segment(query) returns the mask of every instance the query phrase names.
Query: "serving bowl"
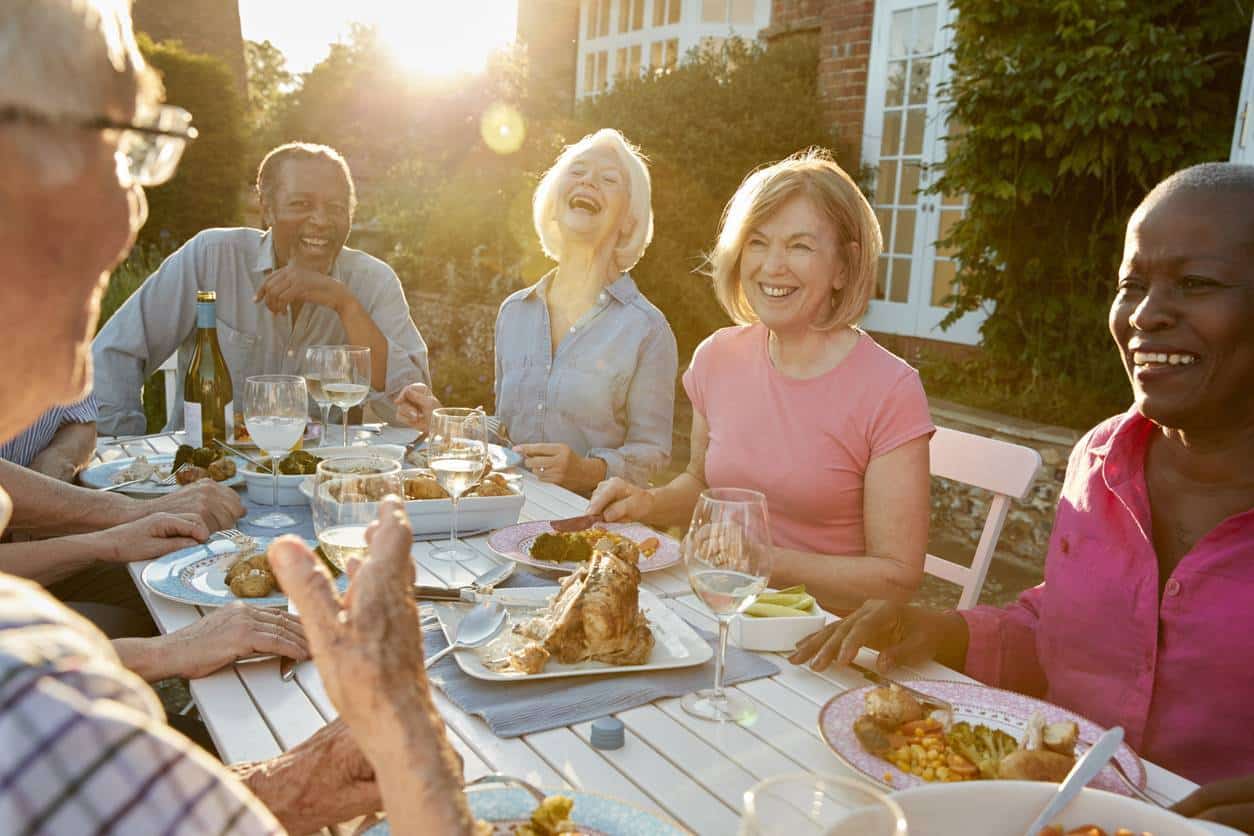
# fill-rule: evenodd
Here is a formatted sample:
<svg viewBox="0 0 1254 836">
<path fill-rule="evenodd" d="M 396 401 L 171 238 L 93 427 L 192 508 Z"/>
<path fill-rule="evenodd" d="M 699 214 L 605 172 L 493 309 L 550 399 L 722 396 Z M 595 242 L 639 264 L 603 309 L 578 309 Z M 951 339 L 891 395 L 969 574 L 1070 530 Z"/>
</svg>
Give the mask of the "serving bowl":
<svg viewBox="0 0 1254 836">
<path fill-rule="evenodd" d="M 811 608 L 808 615 L 796 617 L 755 617 L 741 613 L 733 616 L 729 624 L 729 641 L 734 645 L 746 650 L 766 652 L 777 652 L 792 651 L 800 640 L 820 629 L 827 623 L 829 615 L 815 603 Z"/>
<path fill-rule="evenodd" d="M 925 785 L 894 793 L 892 797 L 905 810 L 910 836 L 1000 836 L 1023 833 L 1058 788 L 1053 783 L 998 780 Z M 1097 825 L 1110 833 L 1121 827 L 1137 833 L 1148 832 L 1158 836 L 1206 836 L 1215 832 L 1197 822 L 1129 797 L 1086 787 L 1053 823 L 1064 826 L 1064 831 L 1087 824 Z"/>
<path fill-rule="evenodd" d="M 341 446 L 312 448 L 305 451 L 324 459 L 352 456 L 373 455 L 400 461 L 404 454 L 404 446 L 389 444 L 377 444 L 368 446 Z M 245 480 L 248 498 L 257 504 L 268 505 L 272 503 L 272 474 L 257 471 L 253 464 L 244 462 L 240 465 L 239 472 Z M 278 505 L 295 505 L 308 504 L 310 494 L 301 490 L 302 484 L 313 476 L 301 474 L 278 474 Z M 253 456 L 260 461 L 268 460 L 263 455 Z"/>
</svg>

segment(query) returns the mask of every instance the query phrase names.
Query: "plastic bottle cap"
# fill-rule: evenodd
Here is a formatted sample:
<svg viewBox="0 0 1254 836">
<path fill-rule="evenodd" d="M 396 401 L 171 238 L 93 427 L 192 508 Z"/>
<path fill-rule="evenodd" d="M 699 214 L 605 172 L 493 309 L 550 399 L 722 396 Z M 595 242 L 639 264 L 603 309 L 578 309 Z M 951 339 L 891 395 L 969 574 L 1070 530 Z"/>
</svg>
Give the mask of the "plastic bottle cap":
<svg viewBox="0 0 1254 836">
<path fill-rule="evenodd" d="M 619 749 L 623 747 L 625 740 L 625 731 L 623 723 L 615 717 L 608 716 L 593 721 L 591 729 L 591 743 L 594 748 L 605 750 Z"/>
</svg>

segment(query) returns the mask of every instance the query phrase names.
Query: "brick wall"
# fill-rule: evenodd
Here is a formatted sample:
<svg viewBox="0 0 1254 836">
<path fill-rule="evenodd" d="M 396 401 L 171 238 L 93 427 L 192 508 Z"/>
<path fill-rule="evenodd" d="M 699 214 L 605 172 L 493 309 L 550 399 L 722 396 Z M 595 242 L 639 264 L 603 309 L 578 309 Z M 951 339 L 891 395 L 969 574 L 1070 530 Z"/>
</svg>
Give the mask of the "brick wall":
<svg viewBox="0 0 1254 836">
<path fill-rule="evenodd" d="M 763 34 L 770 41 L 804 31 L 818 31 L 820 42 L 818 93 L 824 115 L 835 135 L 837 150 L 860 156 L 871 34 L 874 12 L 874 0 L 772 0 L 772 25 Z"/>
</svg>

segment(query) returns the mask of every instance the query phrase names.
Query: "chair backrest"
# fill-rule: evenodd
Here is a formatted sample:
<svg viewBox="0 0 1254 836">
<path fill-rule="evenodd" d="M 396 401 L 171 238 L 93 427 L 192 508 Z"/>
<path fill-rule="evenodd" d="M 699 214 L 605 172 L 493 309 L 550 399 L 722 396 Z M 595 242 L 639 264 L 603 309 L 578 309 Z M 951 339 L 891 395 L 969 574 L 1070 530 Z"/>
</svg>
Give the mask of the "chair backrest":
<svg viewBox="0 0 1254 836">
<path fill-rule="evenodd" d="M 994 493 L 972 562 L 969 567 L 929 554 L 926 558 L 924 571 L 962 586 L 958 609 L 972 608 L 977 603 L 1012 499 L 1024 499 L 1031 489 L 1041 464 L 1041 456 L 1036 450 L 1020 445 L 946 428 L 938 428 L 930 441 L 931 474 L 984 489 Z"/>
<path fill-rule="evenodd" d="M 164 379 L 165 401 L 167 422 L 166 427 L 170 427 L 174 416 L 177 384 L 178 356 L 177 350 L 159 366 L 159 371 L 163 372 Z"/>
</svg>

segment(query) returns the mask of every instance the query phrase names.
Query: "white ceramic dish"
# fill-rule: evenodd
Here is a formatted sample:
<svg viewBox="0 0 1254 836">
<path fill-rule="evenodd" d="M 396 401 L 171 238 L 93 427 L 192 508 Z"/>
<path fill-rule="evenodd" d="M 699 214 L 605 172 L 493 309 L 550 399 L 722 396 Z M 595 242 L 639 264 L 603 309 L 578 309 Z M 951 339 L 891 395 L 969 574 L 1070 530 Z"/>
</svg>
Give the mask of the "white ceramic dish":
<svg viewBox="0 0 1254 836">
<path fill-rule="evenodd" d="M 370 446 L 348 447 L 315 447 L 305 451 L 324 459 L 374 455 L 399 461 L 405 452 L 401 445 L 379 444 Z M 271 475 L 256 471 L 252 464 L 243 463 L 239 470 L 247 487 L 247 495 L 252 502 L 263 505 L 270 505 L 273 500 Z M 301 490 L 302 485 L 309 477 L 305 475 L 294 475 L 280 474 L 278 480 L 278 505 L 297 505 L 308 504 L 310 495 Z M 263 455 L 254 457 L 264 461 Z"/>
<path fill-rule="evenodd" d="M 827 623 L 829 615 L 816 604 L 812 606 L 809 615 L 798 617 L 756 617 L 743 614 L 734 615 L 729 624 L 729 641 L 736 646 L 746 650 L 765 652 L 791 652 L 800 640 L 820 629 Z"/>
<path fill-rule="evenodd" d="M 703 664 L 712 657 L 713 651 L 709 643 L 649 591 L 639 589 L 639 606 L 645 613 L 655 639 L 655 644 L 648 662 L 642 665 L 620 666 L 596 662 L 587 662 L 569 665 L 550 660 L 542 673 L 528 675 L 493 671 L 484 666 L 483 660 L 503 655 L 501 643 L 509 641 L 510 627 L 496 640 L 483 648 L 455 650 L 452 654 L 466 675 L 485 680 L 510 682 L 612 673 L 619 673 L 687 667 Z M 544 606 L 560 588 L 553 587 L 512 588 L 499 590 L 492 595 L 510 608 L 511 621 L 516 622 L 534 615 L 534 610 Z M 462 605 L 437 603 L 433 606 L 446 639 L 456 634 L 457 625 L 468 610 Z"/>
<path fill-rule="evenodd" d="M 513 486 L 517 492 L 511 495 L 490 497 L 466 496 L 459 501 L 458 514 L 458 528 L 459 536 L 464 533 L 485 531 L 510 526 L 517 522 L 525 501 L 520 483 L 514 481 Z M 452 518 L 452 500 L 447 499 L 410 500 L 406 502 L 406 509 L 414 536 L 449 535 Z M 305 503 L 311 501 L 313 494 L 313 477 L 292 477 L 300 479 L 298 489 Z M 264 490 L 269 491 L 268 485 Z"/>
<path fill-rule="evenodd" d="M 894 793 L 892 797 L 906 812 L 910 836 L 1003 836 L 1023 833 L 1057 788 L 1054 783 L 1005 781 L 975 781 L 921 786 Z M 1055 822 L 1067 829 L 1093 823 L 1111 833 L 1121 826 L 1138 833 L 1144 831 L 1159 836 L 1206 836 L 1210 832 L 1199 823 L 1126 796 L 1085 788 Z"/>
</svg>

